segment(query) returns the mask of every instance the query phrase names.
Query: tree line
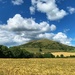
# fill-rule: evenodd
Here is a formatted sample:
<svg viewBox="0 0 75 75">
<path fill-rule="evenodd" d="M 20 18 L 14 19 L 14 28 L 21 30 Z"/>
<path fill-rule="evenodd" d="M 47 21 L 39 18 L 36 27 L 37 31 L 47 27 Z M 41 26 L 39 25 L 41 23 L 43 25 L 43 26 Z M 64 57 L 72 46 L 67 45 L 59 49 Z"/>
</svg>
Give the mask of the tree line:
<svg viewBox="0 0 75 75">
<path fill-rule="evenodd" d="M 42 54 L 41 52 L 35 53 L 31 53 L 27 51 L 22 49 L 19 47 L 11 47 L 9 48 L 5 46 L 1 45 L 0 46 L 0 58 L 40 58 L 51 57 L 49 58 L 56 57 L 50 53 L 46 53 Z"/>
<path fill-rule="evenodd" d="M 16 47 L 15 45 L 15 47 L 11 47 L 9 48 L 5 46 L 1 45 L 0 46 L 0 58 L 55 58 L 55 56 L 49 52 L 43 53 L 41 52 L 43 51 L 41 50 L 40 48 L 38 53 L 32 53 L 22 49 L 20 47 Z M 59 55 L 61 56 L 56 56 L 56 58 L 64 58 L 64 55 Z M 71 57 L 75 57 L 75 56 L 69 56 Z"/>
</svg>

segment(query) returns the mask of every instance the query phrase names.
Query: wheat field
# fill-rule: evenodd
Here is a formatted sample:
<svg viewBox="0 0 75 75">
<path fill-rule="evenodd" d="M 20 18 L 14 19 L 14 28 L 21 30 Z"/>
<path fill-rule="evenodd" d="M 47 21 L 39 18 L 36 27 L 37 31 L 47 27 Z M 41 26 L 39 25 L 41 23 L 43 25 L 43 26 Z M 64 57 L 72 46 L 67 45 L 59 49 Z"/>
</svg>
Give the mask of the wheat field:
<svg viewBox="0 0 75 75">
<path fill-rule="evenodd" d="M 50 58 L 51 59 L 47 58 L 49 59 L 41 58 L 39 59 L 0 59 L 0 75 L 75 75 L 75 58 L 52 58 L 54 59 Z"/>
<path fill-rule="evenodd" d="M 72 52 L 52 52 L 52 54 L 56 56 L 59 55 L 59 57 L 62 53 L 65 57 L 72 55 L 74 55 L 75 57 L 75 51 L 74 53 Z"/>
</svg>

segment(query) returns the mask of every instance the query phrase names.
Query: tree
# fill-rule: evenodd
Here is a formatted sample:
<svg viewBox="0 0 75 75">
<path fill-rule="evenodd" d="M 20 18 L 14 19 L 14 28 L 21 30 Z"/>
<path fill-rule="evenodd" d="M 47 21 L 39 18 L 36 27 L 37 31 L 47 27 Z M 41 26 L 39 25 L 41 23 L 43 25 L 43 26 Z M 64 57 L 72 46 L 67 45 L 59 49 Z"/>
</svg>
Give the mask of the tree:
<svg viewBox="0 0 75 75">
<path fill-rule="evenodd" d="M 59 56 L 62 58 L 64 58 L 64 55 L 62 54 Z"/>
<path fill-rule="evenodd" d="M 40 47 L 39 52 L 42 52 L 42 49 Z"/>
<path fill-rule="evenodd" d="M 44 53 L 43 57 L 44 55 L 44 58 L 54 58 L 55 56 L 49 52 L 48 53 Z"/>
<path fill-rule="evenodd" d="M 0 46 L 0 57 L 3 57 L 4 58 L 8 56 L 8 47 L 1 45 Z"/>
<path fill-rule="evenodd" d="M 18 47 L 11 47 L 10 50 L 12 54 L 12 57 L 17 58 L 21 57 L 22 53 L 22 50 Z"/>
<path fill-rule="evenodd" d="M 4 56 L 2 50 L 2 45 L 0 45 L 0 57 L 3 57 Z"/>
<path fill-rule="evenodd" d="M 20 56 L 23 58 L 31 58 L 35 55 L 34 54 L 29 52 L 25 50 L 23 51 L 22 52 Z"/>
<path fill-rule="evenodd" d="M 57 55 L 56 58 L 59 58 L 61 56 Z"/>
<path fill-rule="evenodd" d="M 42 55 L 39 51 L 38 53 L 34 54 L 34 57 L 37 58 L 43 58 L 43 53 Z"/>
</svg>

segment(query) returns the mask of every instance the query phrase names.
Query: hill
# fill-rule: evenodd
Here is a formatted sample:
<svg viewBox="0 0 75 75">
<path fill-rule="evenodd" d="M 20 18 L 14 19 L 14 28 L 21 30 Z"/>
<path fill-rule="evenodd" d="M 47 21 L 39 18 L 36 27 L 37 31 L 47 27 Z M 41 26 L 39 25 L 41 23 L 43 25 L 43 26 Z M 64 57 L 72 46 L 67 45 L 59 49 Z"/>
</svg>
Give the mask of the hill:
<svg viewBox="0 0 75 75">
<path fill-rule="evenodd" d="M 26 58 L 39 57 L 37 58 L 41 57 L 45 57 L 43 58 L 50 57 L 54 58 L 55 56 L 63 54 L 65 56 L 67 56 L 68 54 L 69 58 L 71 54 L 71 57 L 75 57 L 75 53 L 72 53 L 75 51 L 75 47 L 65 45 L 58 42 L 52 41 L 47 39 L 43 39 L 41 40 L 35 40 L 25 44 L 18 46 L 11 47 L 9 48 L 5 46 L 1 45 L 0 46 L 0 58 Z"/>
<path fill-rule="evenodd" d="M 75 47 L 70 46 L 62 44 L 58 42 L 46 39 L 42 39 L 40 40 L 34 40 L 27 43 L 19 46 L 21 49 L 25 49 L 31 52 L 38 52 L 40 49 L 44 52 L 59 52 L 64 51 L 68 52 L 69 51 L 73 51 L 75 48 Z"/>
</svg>

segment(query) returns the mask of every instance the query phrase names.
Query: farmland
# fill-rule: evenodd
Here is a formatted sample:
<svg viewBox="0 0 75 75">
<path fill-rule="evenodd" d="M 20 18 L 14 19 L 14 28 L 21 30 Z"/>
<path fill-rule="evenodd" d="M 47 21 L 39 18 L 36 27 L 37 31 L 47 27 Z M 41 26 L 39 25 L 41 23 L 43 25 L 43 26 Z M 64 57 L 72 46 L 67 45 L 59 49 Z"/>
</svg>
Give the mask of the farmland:
<svg viewBox="0 0 75 75">
<path fill-rule="evenodd" d="M 35 58 L 33 59 L 0 59 L 0 75 L 75 75 L 75 58 L 52 58 L 54 59 L 50 58 L 38 58 L 40 59 Z"/>
<path fill-rule="evenodd" d="M 62 53 L 65 57 L 72 55 L 75 55 L 75 52 L 52 52 L 52 54 L 56 56 L 59 55 L 59 57 Z"/>
</svg>

